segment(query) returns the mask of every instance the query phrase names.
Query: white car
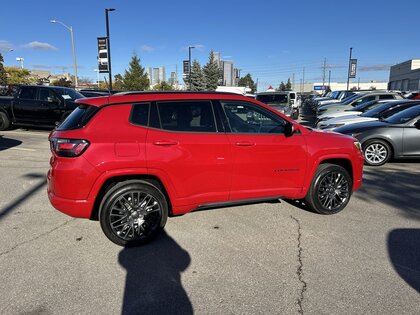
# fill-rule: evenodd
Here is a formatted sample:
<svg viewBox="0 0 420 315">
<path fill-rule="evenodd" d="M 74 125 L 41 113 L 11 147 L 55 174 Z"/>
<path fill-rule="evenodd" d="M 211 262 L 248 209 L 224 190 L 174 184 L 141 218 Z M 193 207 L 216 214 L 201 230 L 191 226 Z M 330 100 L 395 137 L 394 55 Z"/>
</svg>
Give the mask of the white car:
<svg viewBox="0 0 420 315">
<path fill-rule="evenodd" d="M 346 125 L 361 122 L 373 121 L 378 120 L 378 118 L 372 117 L 365 117 L 358 115 L 352 115 L 348 116 L 344 116 L 328 119 L 329 120 L 320 121 L 317 126 L 318 129 L 327 130 L 333 131 L 333 129 Z"/>
</svg>

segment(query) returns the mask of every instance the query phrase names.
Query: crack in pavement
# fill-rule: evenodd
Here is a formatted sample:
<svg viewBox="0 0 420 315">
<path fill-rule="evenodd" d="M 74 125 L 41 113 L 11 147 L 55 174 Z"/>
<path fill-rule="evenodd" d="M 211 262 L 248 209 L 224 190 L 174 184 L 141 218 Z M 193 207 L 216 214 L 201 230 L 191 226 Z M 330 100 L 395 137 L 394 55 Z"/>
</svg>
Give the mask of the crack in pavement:
<svg viewBox="0 0 420 315">
<path fill-rule="evenodd" d="M 302 237 L 300 221 L 296 218 L 292 216 L 290 217 L 297 223 L 298 229 L 298 236 L 297 240 L 298 244 L 297 243 L 298 251 L 297 257 L 298 259 L 298 267 L 296 273 L 298 277 L 299 282 L 301 283 L 301 287 L 300 292 L 297 303 L 299 308 L 299 314 L 303 314 L 303 306 L 304 294 L 307 289 L 307 284 L 303 278 L 303 265 L 302 254 L 301 237 Z"/>
<path fill-rule="evenodd" d="M 75 218 L 71 218 L 73 219 L 68 220 L 61 224 L 48 231 L 45 232 L 33 238 L 22 242 L 17 244 L 8 250 L 5 251 L 0 253 L 0 257 L 9 253 L 13 251 L 19 247 L 26 244 L 34 241 L 53 232 L 66 225 L 70 222 L 74 220 L 75 220 Z"/>
</svg>

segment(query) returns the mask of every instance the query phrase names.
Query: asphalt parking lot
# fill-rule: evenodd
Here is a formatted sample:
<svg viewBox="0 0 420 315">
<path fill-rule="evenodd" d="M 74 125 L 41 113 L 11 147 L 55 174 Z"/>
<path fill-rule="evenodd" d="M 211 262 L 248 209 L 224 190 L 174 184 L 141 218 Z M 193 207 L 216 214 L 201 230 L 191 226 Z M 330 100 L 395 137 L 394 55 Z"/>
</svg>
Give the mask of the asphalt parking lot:
<svg viewBox="0 0 420 315">
<path fill-rule="evenodd" d="M 50 154 L 46 131 L 17 129 L 0 133 L 0 237 L 0 314 L 261 314 L 420 314 L 420 161 L 393 162 L 378 168 L 365 167 L 363 187 L 355 193 L 348 207 L 337 215 L 323 216 L 301 209 L 301 205 L 288 201 L 201 211 L 169 219 L 165 234 L 146 246 L 128 249 L 116 246 L 104 236 L 97 222 L 71 218 L 53 209 L 46 196 L 46 175 Z M 309 123 L 304 115 L 302 123 Z"/>
</svg>

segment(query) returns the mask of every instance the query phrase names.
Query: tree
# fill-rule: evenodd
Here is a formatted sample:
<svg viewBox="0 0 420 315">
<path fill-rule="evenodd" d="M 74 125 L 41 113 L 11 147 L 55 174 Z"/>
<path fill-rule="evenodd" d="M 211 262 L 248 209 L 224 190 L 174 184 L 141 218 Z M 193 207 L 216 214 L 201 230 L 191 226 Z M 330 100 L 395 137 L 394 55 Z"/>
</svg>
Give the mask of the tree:
<svg viewBox="0 0 420 315">
<path fill-rule="evenodd" d="M 252 75 L 248 73 L 248 74 L 243 77 L 239 79 L 238 85 L 241 86 L 247 87 L 251 89 L 251 93 L 255 93 L 257 89 L 257 87 L 251 76 Z"/>
<path fill-rule="evenodd" d="M 124 90 L 139 91 L 149 90 L 149 80 L 145 72 L 145 69 L 141 66 L 140 61 L 136 54 L 134 54 L 129 64 L 129 69 L 125 71 L 123 79 L 123 86 Z"/>
<path fill-rule="evenodd" d="M 205 91 L 206 89 L 206 83 L 204 74 L 199 62 L 196 60 L 194 60 L 192 65 L 191 74 L 191 91 Z"/>
<path fill-rule="evenodd" d="M 158 91 L 170 91 L 174 90 L 173 86 L 166 82 L 167 81 L 163 81 L 153 86 L 153 90 Z"/>
<path fill-rule="evenodd" d="M 219 78 L 219 74 L 220 72 L 219 67 L 215 59 L 214 60 L 214 55 L 213 51 L 210 51 L 209 59 L 208 63 L 204 66 L 203 71 L 205 79 L 206 85 L 206 90 L 213 91 L 217 89 Z"/>
<path fill-rule="evenodd" d="M 4 61 L 2 54 L 0 52 L 0 86 L 8 84 L 7 83 L 7 77 L 6 72 L 3 65 Z"/>
<path fill-rule="evenodd" d="M 67 78 L 61 78 L 57 80 L 56 80 L 51 83 L 51 85 L 55 86 L 68 87 L 72 87 L 72 83 L 71 81 L 66 79 Z"/>
<path fill-rule="evenodd" d="M 289 77 L 285 86 L 285 90 L 287 91 L 291 91 L 292 89 L 292 85 Z"/>
<path fill-rule="evenodd" d="M 24 84 L 34 84 L 36 81 L 36 79 L 30 76 L 30 71 L 26 69 L 24 69 L 13 67 L 5 67 L 5 71 L 7 74 L 7 84 L 13 85 Z"/>
<path fill-rule="evenodd" d="M 278 89 L 280 91 L 285 91 L 286 90 L 286 86 L 282 80 L 281 82 Z"/>
</svg>

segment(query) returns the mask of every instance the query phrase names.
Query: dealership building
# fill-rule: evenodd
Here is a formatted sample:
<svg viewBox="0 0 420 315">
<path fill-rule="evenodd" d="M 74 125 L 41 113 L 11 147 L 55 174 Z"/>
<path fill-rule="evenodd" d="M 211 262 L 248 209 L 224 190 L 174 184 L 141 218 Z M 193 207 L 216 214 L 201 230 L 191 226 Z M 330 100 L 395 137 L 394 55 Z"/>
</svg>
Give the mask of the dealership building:
<svg viewBox="0 0 420 315">
<path fill-rule="evenodd" d="M 391 66 L 390 70 L 389 87 L 390 90 L 413 91 L 420 90 L 420 59 L 413 59 Z"/>
</svg>

